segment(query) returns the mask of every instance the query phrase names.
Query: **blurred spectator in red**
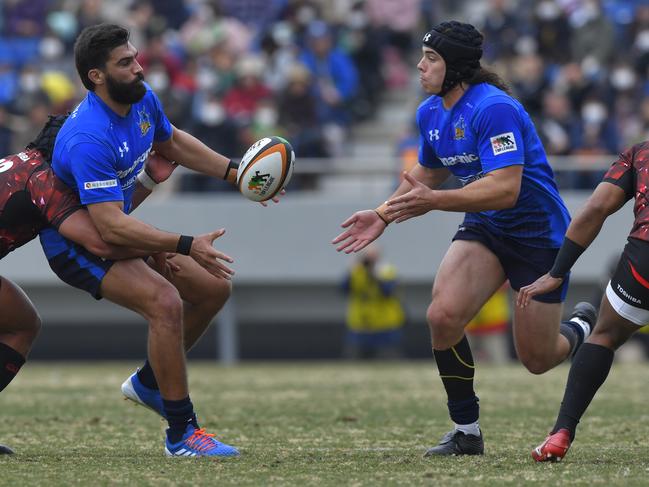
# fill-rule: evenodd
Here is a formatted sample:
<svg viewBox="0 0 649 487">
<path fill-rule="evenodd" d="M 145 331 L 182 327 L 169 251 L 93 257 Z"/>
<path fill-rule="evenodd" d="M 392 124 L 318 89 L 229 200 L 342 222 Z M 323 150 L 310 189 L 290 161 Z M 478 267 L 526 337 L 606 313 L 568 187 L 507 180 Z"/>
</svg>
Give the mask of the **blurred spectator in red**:
<svg viewBox="0 0 649 487">
<path fill-rule="evenodd" d="M 264 67 L 262 59 L 257 56 L 249 55 L 240 59 L 235 66 L 236 79 L 235 83 L 225 94 L 223 98 L 223 105 L 228 116 L 233 118 L 243 124 L 250 122 L 259 103 L 263 100 L 271 97 L 272 93 L 268 86 L 263 83 L 262 78 Z"/>
</svg>

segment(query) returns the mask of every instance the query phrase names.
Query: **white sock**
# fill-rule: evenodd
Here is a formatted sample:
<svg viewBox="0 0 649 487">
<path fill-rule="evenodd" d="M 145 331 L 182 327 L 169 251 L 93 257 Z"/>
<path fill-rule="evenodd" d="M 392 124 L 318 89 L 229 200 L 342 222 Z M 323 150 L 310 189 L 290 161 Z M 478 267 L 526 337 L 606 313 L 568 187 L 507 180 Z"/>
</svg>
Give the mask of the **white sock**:
<svg viewBox="0 0 649 487">
<path fill-rule="evenodd" d="M 572 317 L 569 321 L 576 324 L 583 330 L 584 340 L 588 337 L 591 331 L 591 327 L 588 322 L 578 317 Z"/>
<path fill-rule="evenodd" d="M 478 421 L 468 424 L 455 424 L 455 430 L 461 431 L 465 434 L 469 435 L 480 436 L 480 430 Z"/>
</svg>

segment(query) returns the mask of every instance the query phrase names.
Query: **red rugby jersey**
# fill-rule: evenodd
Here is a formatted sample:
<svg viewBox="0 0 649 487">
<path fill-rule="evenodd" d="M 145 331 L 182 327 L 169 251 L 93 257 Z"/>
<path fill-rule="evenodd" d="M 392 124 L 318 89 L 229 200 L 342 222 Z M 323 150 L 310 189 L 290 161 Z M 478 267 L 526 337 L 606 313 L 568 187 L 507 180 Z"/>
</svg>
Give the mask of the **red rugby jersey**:
<svg viewBox="0 0 649 487">
<path fill-rule="evenodd" d="M 41 229 L 48 225 L 58 227 L 68 216 L 81 208 L 77 195 L 54 175 L 50 167 L 37 150 L 26 150 L 17 154 L 0 159 L 0 258 L 35 238 Z"/>
</svg>

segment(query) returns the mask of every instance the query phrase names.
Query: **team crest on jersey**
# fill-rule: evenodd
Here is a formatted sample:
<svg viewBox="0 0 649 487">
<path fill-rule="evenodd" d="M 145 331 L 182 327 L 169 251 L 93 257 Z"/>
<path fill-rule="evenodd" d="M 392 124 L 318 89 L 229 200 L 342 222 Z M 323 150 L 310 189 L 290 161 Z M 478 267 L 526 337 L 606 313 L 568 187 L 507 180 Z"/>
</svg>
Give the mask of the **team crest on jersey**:
<svg viewBox="0 0 649 487">
<path fill-rule="evenodd" d="M 465 139 L 465 123 L 464 119 L 462 115 L 460 115 L 460 116 L 456 122 L 454 122 L 454 139 L 457 140 L 461 140 Z"/>
<path fill-rule="evenodd" d="M 141 133 L 141 136 L 145 136 L 151 127 L 151 123 L 150 121 L 148 112 L 143 108 L 142 110 L 138 110 L 138 114 L 139 118 L 138 123 Z"/>
<path fill-rule="evenodd" d="M 490 138 L 491 145 L 494 155 L 498 155 L 500 154 L 517 150 L 517 146 L 515 138 L 513 132 L 508 132 Z"/>
</svg>

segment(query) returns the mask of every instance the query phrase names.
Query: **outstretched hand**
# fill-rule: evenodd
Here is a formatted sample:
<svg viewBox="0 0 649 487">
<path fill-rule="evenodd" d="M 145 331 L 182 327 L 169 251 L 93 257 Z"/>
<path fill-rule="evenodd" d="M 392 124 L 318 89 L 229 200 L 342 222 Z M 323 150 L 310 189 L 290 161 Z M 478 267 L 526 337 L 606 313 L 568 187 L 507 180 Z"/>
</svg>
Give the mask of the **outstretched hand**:
<svg viewBox="0 0 649 487">
<path fill-rule="evenodd" d="M 175 162 L 172 162 L 152 151 L 149 156 L 145 165 L 145 170 L 150 177 L 157 183 L 161 183 L 167 180 L 178 166 Z"/>
<path fill-rule="evenodd" d="M 404 171 L 404 179 L 413 186 L 408 192 L 400 196 L 391 199 L 387 201 L 387 208 L 385 211 L 386 216 L 392 221 L 399 223 L 414 217 L 422 215 L 435 208 L 431 199 L 432 191 L 429 187 L 413 177 L 408 173 Z"/>
<path fill-rule="evenodd" d="M 360 251 L 380 236 L 386 228 L 386 224 L 374 210 L 364 210 L 355 213 L 349 218 L 341 224 L 342 228 L 349 228 L 331 241 L 335 245 L 341 243 L 336 249 L 338 252 L 343 251 L 347 254 Z"/>
<path fill-rule="evenodd" d="M 558 288 L 563 283 L 563 278 L 557 278 L 553 277 L 548 273 L 539 278 L 531 284 L 523 287 L 519 290 L 517 298 L 517 306 L 522 307 L 526 307 L 529 303 L 532 297 L 538 295 L 550 292 Z"/>
<path fill-rule="evenodd" d="M 233 259 L 225 254 L 216 250 L 213 246 L 213 241 L 225 234 L 225 229 L 220 229 L 209 233 L 195 237 L 192 243 L 189 255 L 200 265 L 217 278 L 221 278 L 229 280 L 235 272 L 222 262 L 232 263 Z"/>
</svg>

